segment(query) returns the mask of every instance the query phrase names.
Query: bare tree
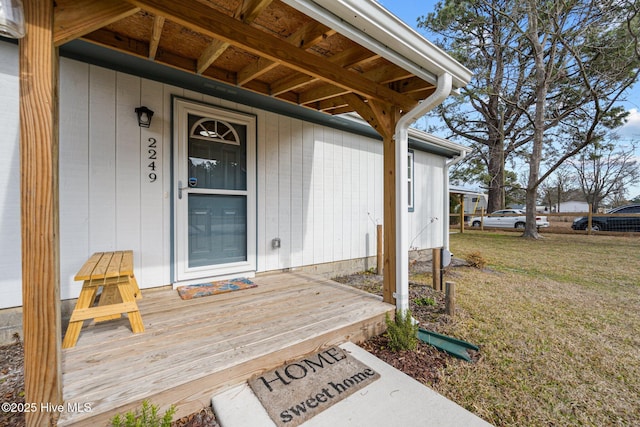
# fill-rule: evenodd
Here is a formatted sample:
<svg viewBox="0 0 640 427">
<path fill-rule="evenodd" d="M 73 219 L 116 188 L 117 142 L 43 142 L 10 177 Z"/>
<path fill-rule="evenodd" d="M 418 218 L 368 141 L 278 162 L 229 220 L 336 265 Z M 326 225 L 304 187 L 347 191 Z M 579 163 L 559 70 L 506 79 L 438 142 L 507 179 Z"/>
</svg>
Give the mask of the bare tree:
<svg viewBox="0 0 640 427">
<path fill-rule="evenodd" d="M 616 205 L 625 200 L 626 187 L 637 180 L 640 175 L 640 169 L 634 157 L 635 144 L 625 147 L 615 144 L 613 140 L 607 143 L 595 143 L 586 151 L 580 154 L 573 164 L 576 171 L 581 190 L 586 199 L 592 206 L 593 212 L 597 212 L 608 199 L 611 205 Z"/>
<path fill-rule="evenodd" d="M 575 178 L 567 167 L 564 166 L 557 169 L 541 186 L 541 191 L 546 205 L 549 206 L 549 209 L 556 212 L 560 212 L 560 207 L 561 203 L 569 200 L 568 197 L 572 194 L 571 187 L 575 182 Z"/>
</svg>

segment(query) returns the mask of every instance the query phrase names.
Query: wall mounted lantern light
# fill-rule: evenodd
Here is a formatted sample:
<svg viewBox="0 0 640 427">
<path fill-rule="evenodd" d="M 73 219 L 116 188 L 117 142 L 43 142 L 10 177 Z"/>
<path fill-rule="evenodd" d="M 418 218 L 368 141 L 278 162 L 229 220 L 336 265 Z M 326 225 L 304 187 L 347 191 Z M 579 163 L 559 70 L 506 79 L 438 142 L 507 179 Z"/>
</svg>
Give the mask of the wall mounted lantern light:
<svg viewBox="0 0 640 427">
<path fill-rule="evenodd" d="M 149 128 L 151 123 L 152 115 L 153 117 L 154 112 L 145 106 L 142 106 L 135 109 L 137 116 L 138 120 L 138 124 L 140 127 Z"/>
<path fill-rule="evenodd" d="M 0 0 L 0 36 L 18 39 L 25 36 L 25 30 L 23 6 L 21 0 Z"/>
</svg>

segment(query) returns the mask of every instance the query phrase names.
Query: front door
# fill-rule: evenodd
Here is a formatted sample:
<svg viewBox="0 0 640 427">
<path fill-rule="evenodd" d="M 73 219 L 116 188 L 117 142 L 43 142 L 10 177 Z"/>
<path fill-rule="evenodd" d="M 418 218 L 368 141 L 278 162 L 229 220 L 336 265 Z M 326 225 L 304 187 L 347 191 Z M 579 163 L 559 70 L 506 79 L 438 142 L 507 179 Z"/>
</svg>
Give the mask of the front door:
<svg viewBox="0 0 640 427">
<path fill-rule="evenodd" d="M 246 274 L 255 272 L 255 146 L 256 120 L 253 116 L 175 98 L 174 103 L 174 141 L 175 145 L 174 168 L 176 237 L 175 242 L 176 276 L 178 281 Z"/>
</svg>

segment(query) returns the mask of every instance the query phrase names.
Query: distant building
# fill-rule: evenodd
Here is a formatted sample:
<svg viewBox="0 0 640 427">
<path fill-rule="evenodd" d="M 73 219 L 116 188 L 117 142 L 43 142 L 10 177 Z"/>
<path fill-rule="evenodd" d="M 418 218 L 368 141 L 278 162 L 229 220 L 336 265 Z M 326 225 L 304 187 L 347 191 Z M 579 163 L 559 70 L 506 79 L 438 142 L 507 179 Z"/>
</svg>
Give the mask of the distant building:
<svg viewBox="0 0 640 427">
<path fill-rule="evenodd" d="M 450 185 L 450 195 L 464 195 L 464 213 L 468 214 L 472 214 L 479 213 L 483 208 L 485 212 L 488 205 L 488 196 L 485 194 L 475 189 L 468 188 L 460 186 L 456 186 Z"/>
<path fill-rule="evenodd" d="M 557 205 L 556 212 L 560 213 L 567 212 L 565 213 L 585 212 L 589 212 L 589 206 L 588 202 L 571 200 L 571 201 L 562 202 Z"/>
</svg>

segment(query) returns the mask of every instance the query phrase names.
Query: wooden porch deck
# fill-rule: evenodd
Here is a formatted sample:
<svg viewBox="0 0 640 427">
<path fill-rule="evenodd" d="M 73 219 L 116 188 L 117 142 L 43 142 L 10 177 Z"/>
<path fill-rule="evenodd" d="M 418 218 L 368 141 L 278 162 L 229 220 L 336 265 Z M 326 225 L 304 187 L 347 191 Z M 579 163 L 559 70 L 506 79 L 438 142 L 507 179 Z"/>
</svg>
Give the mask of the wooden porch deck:
<svg viewBox="0 0 640 427">
<path fill-rule="evenodd" d="M 320 277 L 297 273 L 260 275 L 253 280 L 258 288 L 182 301 L 174 289 L 144 291 L 139 307 L 146 330 L 140 334 L 132 334 L 127 318 L 84 327 L 76 347 L 63 350 L 63 390 L 65 409 L 59 420 L 58 426 L 104 426 L 114 414 L 138 408 L 145 398 L 164 409 L 173 403 L 177 408 L 176 419 L 210 405 L 210 398 L 215 392 L 239 383 L 257 373 L 326 346 L 347 341 L 360 342 L 385 330 L 385 312 L 393 313 L 396 307 L 382 302 L 378 297 Z"/>
</svg>

